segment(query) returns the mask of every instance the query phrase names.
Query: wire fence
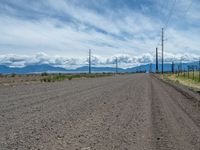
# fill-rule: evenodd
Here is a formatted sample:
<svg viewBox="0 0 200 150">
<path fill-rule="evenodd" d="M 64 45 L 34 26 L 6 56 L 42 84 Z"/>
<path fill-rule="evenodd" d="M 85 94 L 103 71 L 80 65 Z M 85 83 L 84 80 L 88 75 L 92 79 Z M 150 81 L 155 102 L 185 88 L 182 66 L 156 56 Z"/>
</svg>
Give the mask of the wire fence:
<svg viewBox="0 0 200 150">
<path fill-rule="evenodd" d="M 194 81 L 200 82 L 200 61 L 196 62 L 186 64 L 182 63 L 174 64 L 172 62 L 172 73 L 174 73 L 178 76 L 176 77 L 181 77 L 189 79 L 192 79 Z"/>
<path fill-rule="evenodd" d="M 165 66 L 164 71 L 165 73 L 169 73 L 174 74 L 177 76 L 175 77 L 181 78 L 190 79 L 196 82 L 200 82 L 200 59 L 199 61 L 189 62 L 172 62 L 170 65 L 169 63 L 164 65 Z M 160 73 L 160 71 L 158 70 L 155 72 Z"/>
</svg>

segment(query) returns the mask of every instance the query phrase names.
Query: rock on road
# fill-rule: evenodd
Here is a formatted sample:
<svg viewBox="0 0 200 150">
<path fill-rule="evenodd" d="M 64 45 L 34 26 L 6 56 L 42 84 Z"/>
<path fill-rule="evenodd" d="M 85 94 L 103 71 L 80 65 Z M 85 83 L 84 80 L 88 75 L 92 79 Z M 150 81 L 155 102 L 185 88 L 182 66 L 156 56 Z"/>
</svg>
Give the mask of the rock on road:
<svg viewBox="0 0 200 150">
<path fill-rule="evenodd" d="M 156 78 L 146 74 L 137 74 L 133 75 L 122 75 L 110 77 L 87 79 L 80 79 L 69 81 L 50 83 L 41 83 L 25 85 L 21 84 L 13 86 L 0 86 L 0 150 L 26 150 L 30 149 L 35 150 L 200 150 L 200 106 L 198 100 L 188 96 Z"/>
</svg>

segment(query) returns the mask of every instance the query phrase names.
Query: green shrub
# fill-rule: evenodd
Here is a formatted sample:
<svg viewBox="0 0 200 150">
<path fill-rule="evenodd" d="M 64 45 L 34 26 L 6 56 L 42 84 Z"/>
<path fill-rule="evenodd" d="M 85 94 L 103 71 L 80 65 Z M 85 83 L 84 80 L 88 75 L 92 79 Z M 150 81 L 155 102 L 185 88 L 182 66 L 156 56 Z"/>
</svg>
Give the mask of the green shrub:
<svg viewBox="0 0 200 150">
<path fill-rule="evenodd" d="M 110 73 L 103 73 L 99 74 L 101 73 L 92 74 L 88 74 L 84 73 L 80 74 L 60 74 L 62 73 L 57 74 L 53 74 L 49 75 L 46 73 L 42 73 L 42 76 L 46 76 L 43 78 L 39 80 L 42 82 L 51 82 L 62 81 L 66 79 L 71 80 L 74 78 L 79 78 L 83 77 L 90 78 L 102 77 L 107 76 L 111 76 L 114 74 Z"/>
<path fill-rule="evenodd" d="M 47 82 L 52 82 L 53 80 L 51 78 L 47 78 Z"/>
<path fill-rule="evenodd" d="M 178 81 L 176 78 L 175 83 L 179 84 L 179 79 Z"/>
<path fill-rule="evenodd" d="M 41 76 L 48 76 L 48 73 L 46 72 L 42 73 L 41 72 Z"/>
<path fill-rule="evenodd" d="M 73 77 L 72 76 L 68 76 L 68 80 L 72 80 Z"/>
<path fill-rule="evenodd" d="M 16 75 L 17 74 L 13 73 L 12 72 L 11 77 L 15 77 Z"/>
</svg>

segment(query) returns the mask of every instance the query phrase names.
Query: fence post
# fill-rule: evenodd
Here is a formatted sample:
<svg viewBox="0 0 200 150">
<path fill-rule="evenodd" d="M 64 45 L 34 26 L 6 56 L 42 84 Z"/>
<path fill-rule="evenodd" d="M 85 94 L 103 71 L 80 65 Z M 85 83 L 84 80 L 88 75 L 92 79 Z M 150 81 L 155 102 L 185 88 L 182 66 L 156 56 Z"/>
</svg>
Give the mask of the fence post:
<svg viewBox="0 0 200 150">
<path fill-rule="evenodd" d="M 179 72 L 180 66 L 178 64 L 178 78 L 179 76 Z"/>
<path fill-rule="evenodd" d="M 188 80 L 189 78 L 189 65 L 188 67 Z"/>
<path fill-rule="evenodd" d="M 193 81 L 194 79 L 194 66 L 193 68 Z"/>
<path fill-rule="evenodd" d="M 185 72 L 186 72 L 184 68 L 184 79 L 185 77 Z"/>
<path fill-rule="evenodd" d="M 181 59 L 180 66 L 180 72 L 182 76 L 182 61 Z"/>
</svg>

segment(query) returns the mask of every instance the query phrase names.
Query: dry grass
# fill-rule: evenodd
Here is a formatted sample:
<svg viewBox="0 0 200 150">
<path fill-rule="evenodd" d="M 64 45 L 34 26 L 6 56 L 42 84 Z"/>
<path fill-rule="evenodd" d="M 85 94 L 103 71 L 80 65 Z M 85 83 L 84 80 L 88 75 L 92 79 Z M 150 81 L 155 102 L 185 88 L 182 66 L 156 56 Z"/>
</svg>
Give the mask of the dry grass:
<svg viewBox="0 0 200 150">
<path fill-rule="evenodd" d="M 89 74 L 85 73 L 75 74 L 65 74 L 57 73 L 59 74 L 47 73 L 42 73 L 40 74 L 8 74 L 6 75 L 0 74 L 0 85 L 3 84 L 10 84 L 8 85 L 15 84 L 25 83 L 40 82 L 53 82 L 66 80 L 70 80 L 78 78 L 91 78 L 102 77 L 115 75 L 112 73 L 99 73 Z"/>
<path fill-rule="evenodd" d="M 190 88 L 194 89 L 196 91 L 200 91 L 199 73 L 200 72 L 195 72 L 194 75 L 194 79 L 193 77 L 193 73 L 191 72 L 189 72 L 189 76 L 188 77 L 188 73 L 182 73 L 181 75 L 181 72 L 178 76 L 178 74 L 165 74 L 163 77 L 166 79 L 174 82 L 177 83 L 187 86 Z"/>
</svg>

